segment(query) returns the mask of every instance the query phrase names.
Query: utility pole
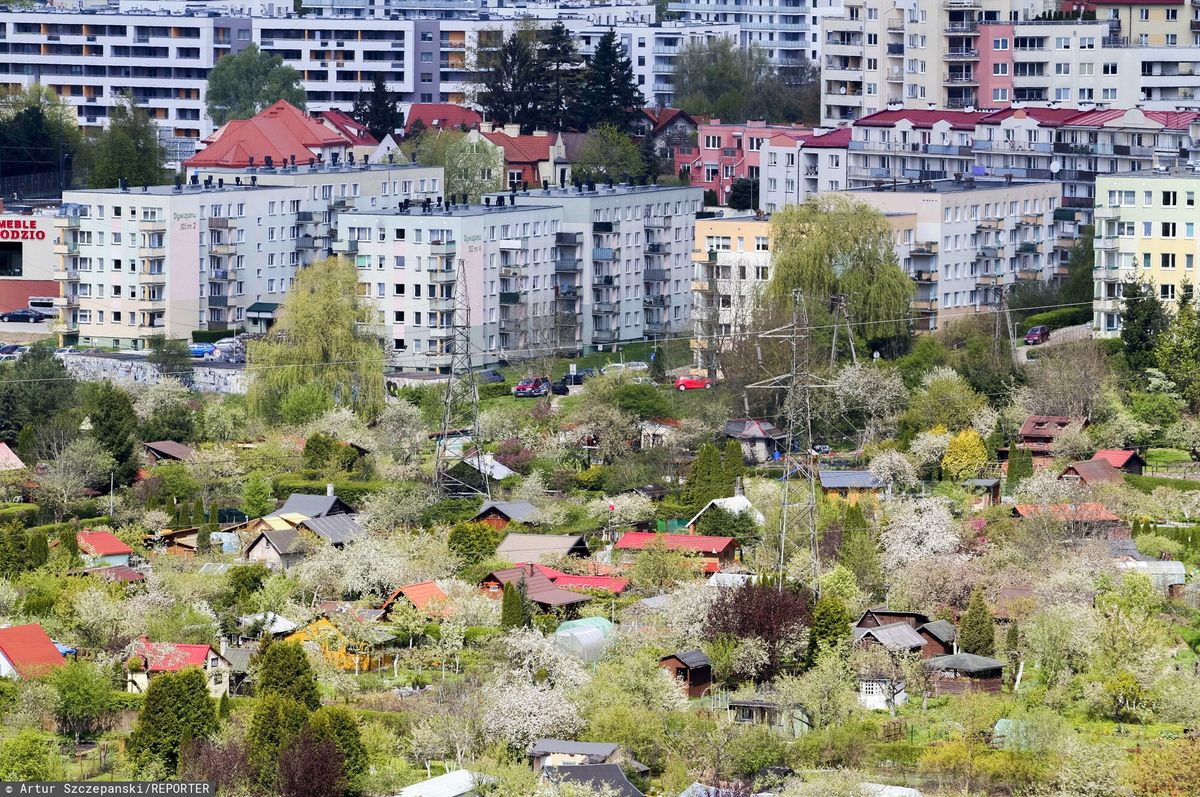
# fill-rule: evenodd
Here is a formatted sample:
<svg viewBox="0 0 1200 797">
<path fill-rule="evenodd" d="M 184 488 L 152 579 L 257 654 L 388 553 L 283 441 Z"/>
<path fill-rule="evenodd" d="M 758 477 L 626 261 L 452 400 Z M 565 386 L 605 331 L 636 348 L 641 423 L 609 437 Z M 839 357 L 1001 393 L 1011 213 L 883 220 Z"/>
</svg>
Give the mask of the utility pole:
<svg viewBox="0 0 1200 797">
<path fill-rule="evenodd" d="M 760 338 L 787 339 L 790 349 L 790 369 L 788 373 L 777 375 L 747 386 L 753 389 L 784 390 L 783 419 L 785 426 L 784 476 L 780 501 L 779 550 L 777 588 L 783 590 L 787 546 L 794 531 L 807 531 L 812 565 L 812 586 L 814 593 L 818 591 L 819 557 L 816 517 L 816 485 L 818 468 L 813 448 L 811 391 L 814 386 L 807 370 L 809 318 L 803 293 L 798 289 L 793 291 L 793 315 L 791 324 L 760 334 Z"/>
<path fill-rule="evenodd" d="M 452 332 L 449 342 L 451 359 L 435 460 L 434 485 L 441 495 L 452 496 L 481 495 L 490 499 L 490 481 L 484 456 L 481 429 L 479 422 L 479 397 L 477 376 L 472 369 L 470 309 L 465 259 L 459 258 L 453 297 L 454 309 L 450 311 Z M 452 474 L 452 468 L 463 463 L 473 464 L 481 479 L 478 484 L 466 481 Z M 451 434 L 460 434 L 465 430 L 470 430 L 470 439 L 463 441 L 461 450 L 455 452 L 448 449 L 448 441 Z"/>
</svg>

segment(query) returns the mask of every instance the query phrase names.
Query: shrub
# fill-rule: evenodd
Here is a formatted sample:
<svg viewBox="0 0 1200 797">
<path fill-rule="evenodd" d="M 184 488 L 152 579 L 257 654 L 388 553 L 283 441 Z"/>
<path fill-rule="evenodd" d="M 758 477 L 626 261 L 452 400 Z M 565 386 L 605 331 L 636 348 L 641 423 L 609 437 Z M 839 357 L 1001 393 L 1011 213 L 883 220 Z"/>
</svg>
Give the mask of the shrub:
<svg viewBox="0 0 1200 797">
<path fill-rule="evenodd" d="M 213 343 L 221 339 L 234 336 L 246 332 L 241 328 L 231 330 L 227 329 L 205 330 L 192 330 L 191 337 L 193 343 Z"/>
<path fill-rule="evenodd" d="M 1079 306 L 1054 309 L 1030 315 L 1018 324 L 1018 333 L 1022 335 L 1031 327 L 1039 325 L 1049 326 L 1052 330 L 1091 322 L 1093 314 L 1091 306 Z"/>
<path fill-rule="evenodd" d="M 511 395 L 511 387 L 505 383 L 487 383 L 479 386 L 478 391 L 480 400 L 503 398 Z"/>
<path fill-rule="evenodd" d="M 1152 533 L 1146 533 L 1135 537 L 1136 550 L 1145 555 L 1157 559 L 1178 559 L 1185 549 L 1183 544 L 1169 538 Z"/>
</svg>

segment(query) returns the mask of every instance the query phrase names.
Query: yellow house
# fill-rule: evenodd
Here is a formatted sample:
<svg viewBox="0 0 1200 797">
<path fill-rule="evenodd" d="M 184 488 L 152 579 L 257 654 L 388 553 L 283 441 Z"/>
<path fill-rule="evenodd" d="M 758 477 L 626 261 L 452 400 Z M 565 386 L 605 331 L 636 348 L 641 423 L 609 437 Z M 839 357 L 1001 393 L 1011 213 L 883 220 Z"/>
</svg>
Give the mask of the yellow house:
<svg viewBox="0 0 1200 797">
<path fill-rule="evenodd" d="M 327 618 L 321 617 L 286 637 L 284 641 L 301 643 L 314 642 L 319 645 L 325 658 L 330 664 L 339 669 L 357 672 L 362 672 L 390 667 L 392 656 L 387 656 L 373 650 L 369 644 L 360 650 L 360 644 L 353 641 Z M 370 632 L 376 636 L 376 644 L 386 641 L 391 637 L 380 629 L 370 628 Z"/>
</svg>

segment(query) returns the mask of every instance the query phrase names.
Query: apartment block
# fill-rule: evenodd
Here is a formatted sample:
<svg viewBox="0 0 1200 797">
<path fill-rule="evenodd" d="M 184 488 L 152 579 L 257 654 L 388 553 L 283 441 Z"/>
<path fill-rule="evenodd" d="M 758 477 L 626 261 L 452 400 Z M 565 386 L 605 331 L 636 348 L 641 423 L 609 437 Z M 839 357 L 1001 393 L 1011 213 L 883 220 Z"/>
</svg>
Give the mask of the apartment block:
<svg viewBox="0 0 1200 797">
<path fill-rule="evenodd" d="M 21 88 L 37 83 L 48 86 L 77 111 L 80 125 L 86 129 L 102 128 L 121 93 L 131 93 L 158 123 L 173 160 L 182 161 L 194 152 L 196 143 L 215 130 L 205 111 L 207 76 L 221 56 L 238 52 L 253 43 L 299 71 L 311 110 L 349 109 L 360 92 L 369 90 L 377 75 L 405 102 L 467 102 L 468 52 L 500 46 L 505 36 L 524 23 L 548 26 L 554 20 L 563 21 L 586 54 L 611 26 L 632 60 L 636 80 L 648 104 L 670 105 L 674 98 L 673 75 L 675 58 L 687 42 L 721 37 L 737 39 L 741 29 L 733 23 L 654 22 L 643 13 L 630 13 L 614 21 L 611 14 L 533 5 L 524 15 L 495 17 L 481 11 L 481 4 L 451 1 L 442 13 L 425 2 L 400 4 L 421 14 L 403 15 L 400 9 L 373 9 L 364 3 L 352 5 L 373 17 L 367 26 L 340 3 L 324 7 L 334 16 L 285 13 L 263 14 L 263 9 L 203 12 L 171 4 L 156 14 L 141 9 L 68 12 L 44 8 L 0 10 L 0 88 Z"/>
<path fill-rule="evenodd" d="M 44 300 L 59 295 L 58 285 L 54 278 L 54 266 L 55 258 L 53 253 L 58 207 L 33 207 L 11 206 L 6 209 L 0 201 L 0 313 L 29 307 L 31 298 L 42 309 L 49 309 Z"/>
<path fill-rule="evenodd" d="M 901 103 L 904 107 L 995 110 L 1021 103 L 1097 104 L 1167 110 L 1191 103 L 1200 84 L 1200 10 L 1179 0 L 1088 4 L 1088 19 L 1047 19 L 1059 5 L 1003 0 L 945 0 L 933 7 L 883 7 L 871 0 L 850 0 L 841 16 L 823 18 L 822 123 L 848 122 Z"/>
<path fill-rule="evenodd" d="M 405 210 L 347 212 L 339 215 L 339 238 L 334 248 L 353 260 L 359 271 L 359 293 L 376 301 L 382 335 L 389 343 L 389 364 L 412 370 L 442 370 L 448 367 L 453 352 L 458 266 L 465 268 L 472 345 L 486 365 L 559 348 L 560 333 L 572 333 L 563 346 L 573 351 L 579 347 L 577 313 L 560 318 L 555 268 L 562 212 L 558 206 L 535 206 L 499 197 L 486 205 L 424 204 Z"/>
<path fill-rule="evenodd" d="M 700 210 L 702 191 L 696 187 L 645 185 L 591 185 L 510 192 L 509 197 L 520 205 L 558 206 L 562 212 L 555 263 L 556 289 L 561 312 L 574 312 L 580 320 L 578 339 L 584 346 L 603 345 L 692 331 L 692 253 L 696 215 Z"/>
<path fill-rule="evenodd" d="M 1097 177 L 1095 207 L 1093 328 L 1098 336 L 1111 337 L 1120 333 L 1122 284 L 1140 281 L 1149 283 L 1168 307 L 1184 297 L 1192 297 L 1196 278 L 1197 236 L 1197 197 L 1200 192 L 1200 175 L 1189 171 L 1172 170 L 1165 172 L 1128 172 Z"/>
<path fill-rule="evenodd" d="M 761 158 L 764 162 L 760 184 L 760 203 L 768 214 L 789 204 L 801 204 L 820 192 L 839 191 L 847 188 L 848 147 L 851 137 L 851 128 L 845 127 L 832 131 L 815 133 L 798 139 L 787 136 L 776 136 L 766 140 Z"/>
<path fill-rule="evenodd" d="M 891 226 L 906 239 L 910 229 L 913 238 L 898 245 L 898 261 L 918 286 L 915 310 L 925 328 L 938 328 L 951 319 L 988 309 L 994 286 L 1011 285 L 1019 281 L 1049 281 L 1066 275 L 1054 248 L 1059 244 L 1054 213 L 1060 198 L 1060 185 L 1050 182 L 1016 183 L 975 179 L 968 176 L 961 179 L 889 184 L 847 192 L 850 197 L 874 207 L 890 218 L 897 217 Z M 915 221 L 898 218 L 906 214 L 915 214 Z"/>
<path fill-rule="evenodd" d="M 974 160 L 972 146 L 977 125 L 987 114 L 981 112 L 897 109 L 877 112 L 854 122 L 849 143 L 847 179 L 850 187 L 927 180 L 942 180 L 971 173 Z"/>
<path fill-rule="evenodd" d="M 692 185 L 715 194 L 718 204 L 725 204 L 734 181 L 738 179 L 760 180 L 762 163 L 761 152 L 771 139 L 781 139 L 780 147 L 786 141 L 799 141 L 812 134 L 812 129 L 799 125 L 769 125 L 761 120 L 738 123 L 722 123 L 720 119 L 698 124 L 695 145 L 687 144 L 676 146 L 674 151 L 675 171 L 679 173 L 686 172 Z"/>
<path fill-rule="evenodd" d="M 353 209 L 391 208 L 441 194 L 441 170 L 404 164 L 330 165 L 194 170 L 189 182 L 176 186 L 66 192 L 63 205 L 70 210 L 58 218 L 53 250 L 58 264 L 55 274 L 68 331 L 82 343 L 138 349 L 154 334 L 188 338 L 192 330 L 238 328 L 264 332 L 272 324 L 298 269 L 337 251 L 337 213 Z"/>
<path fill-rule="evenodd" d="M 839 6 L 837 0 L 814 0 L 811 4 L 805 0 L 766 0 L 753 4 L 745 3 L 731 4 L 722 0 L 676 0 L 669 3 L 668 9 L 688 21 L 712 24 L 736 24 L 740 29 L 740 44 L 745 47 L 754 44 L 762 49 L 783 74 L 796 71 L 810 63 L 819 63 L 823 45 L 819 33 L 822 19 L 836 14 Z"/>
<path fill-rule="evenodd" d="M 707 368 L 716 362 L 710 354 L 729 350 L 734 337 L 745 334 L 752 329 L 753 316 L 760 297 L 770 279 L 772 262 L 770 220 L 767 215 L 710 216 L 697 219 L 695 227 L 694 260 L 694 323 L 691 344 L 697 366 Z"/>
</svg>

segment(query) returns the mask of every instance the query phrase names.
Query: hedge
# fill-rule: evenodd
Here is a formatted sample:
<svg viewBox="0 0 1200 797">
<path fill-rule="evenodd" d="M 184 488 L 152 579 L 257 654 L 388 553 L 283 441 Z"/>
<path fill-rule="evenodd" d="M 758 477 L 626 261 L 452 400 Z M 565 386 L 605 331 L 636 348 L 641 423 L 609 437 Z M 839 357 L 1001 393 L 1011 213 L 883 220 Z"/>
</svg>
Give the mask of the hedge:
<svg viewBox="0 0 1200 797">
<path fill-rule="evenodd" d="M 505 383 L 487 383 L 479 386 L 478 391 L 481 400 L 507 397 L 511 395 L 511 387 Z"/>
<path fill-rule="evenodd" d="M 1200 491 L 1200 480 L 1196 480 L 1126 474 L 1124 478 L 1126 482 L 1138 490 L 1148 494 L 1158 487 L 1164 487 L 1186 492 Z"/>
<path fill-rule="evenodd" d="M 1148 525 L 1137 536 L 1148 534 L 1163 537 L 1178 543 L 1183 546 L 1185 552 L 1191 556 L 1200 555 L 1200 526 L 1192 526 L 1180 527 Z"/>
<path fill-rule="evenodd" d="M 1031 327 L 1039 325 L 1049 326 L 1052 330 L 1091 322 L 1093 317 L 1091 305 L 1087 306 L 1069 307 L 1045 311 L 1028 316 L 1018 326 L 1019 330 L 1022 335 Z"/>
<path fill-rule="evenodd" d="M 30 503 L 13 503 L 11 504 L 0 504 L 0 524 L 15 520 L 24 522 L 39 511 L 40 507 L 36 504 Z"/>
<path fill-rule="evenodd" d="M 194 330 L 191 334 L 192 343 L 213 343 L 224 338 L 233 337 L 246 331 L 242 327 L 235 329 Z"/>
<path fill-rule="evenodd" d="M 297 474 L 283 474 L 272 480 L 275 497 L 284 500 L 293 493 L 324 495 L 330 480 L 307 479 Z M 357 509 L 361 509 L 361 504 L 367 497 L 388 487 L 390 483 L 373 479 L 372 481 L 333 481 L 335 495 Z"/>
</svg>

